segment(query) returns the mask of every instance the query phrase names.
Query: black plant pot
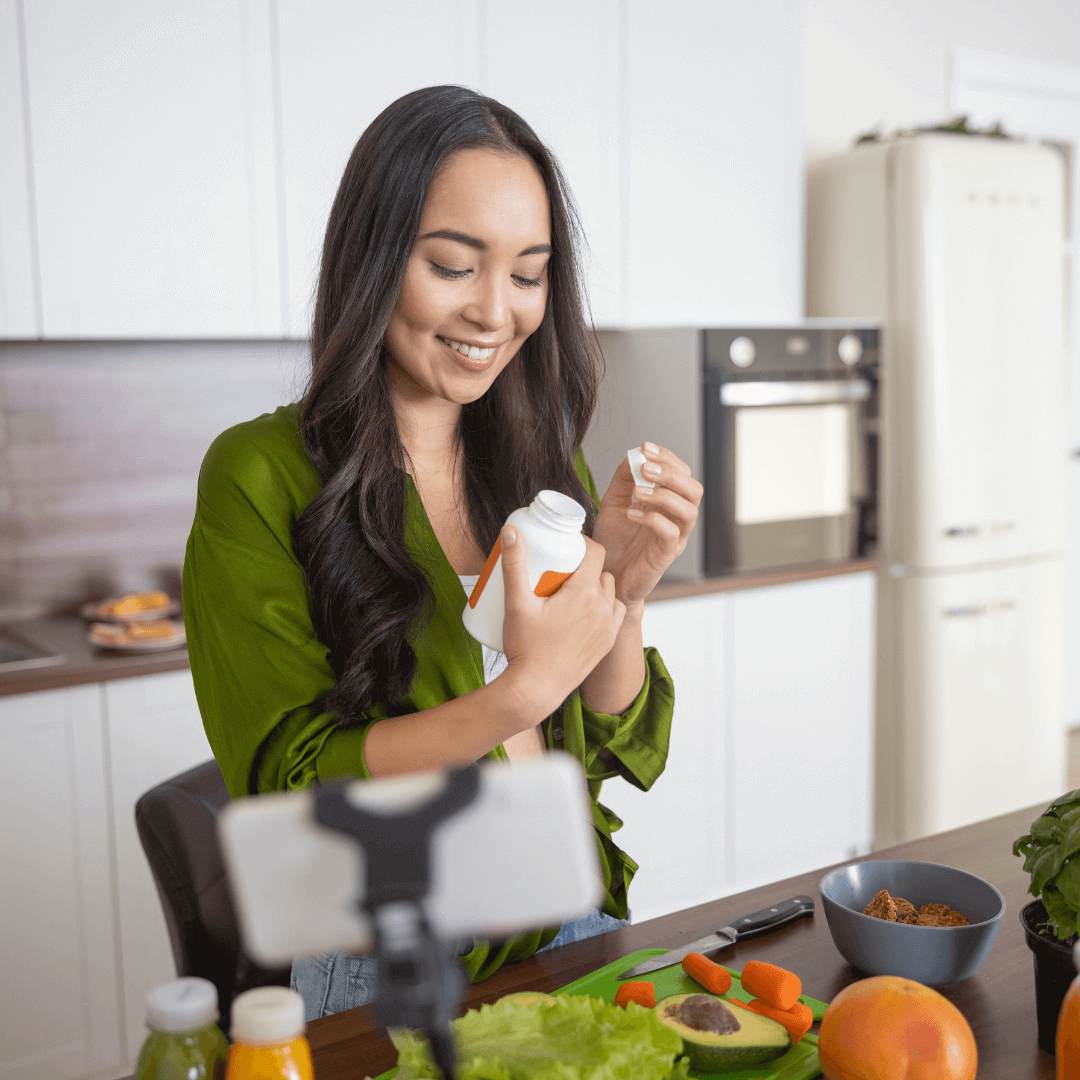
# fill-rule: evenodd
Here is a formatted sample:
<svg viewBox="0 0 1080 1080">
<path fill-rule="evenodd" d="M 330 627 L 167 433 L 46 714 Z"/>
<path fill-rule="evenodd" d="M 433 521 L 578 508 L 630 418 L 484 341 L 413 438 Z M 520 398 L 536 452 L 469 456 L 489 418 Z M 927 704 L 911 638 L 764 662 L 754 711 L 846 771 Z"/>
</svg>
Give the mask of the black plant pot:
<svg viewBox="0 0 1080 1080">
<path fill-rule="evenodd" d="M 1056 1028 L 1064 996 L 1077 972 L 1073 962 L 1072 948 L 1053 936 L 1044 936 L 1038 933 L 1038 928 L 1047 922 L 1047 915 L 1041 900 L 1035 900 L 1024 907 L 1020 914 L 1027 944 L 1034 956 L 1038 1034 L 1038 1045 L 1052 1056 L 1055 1052 Z"/>
</svg>

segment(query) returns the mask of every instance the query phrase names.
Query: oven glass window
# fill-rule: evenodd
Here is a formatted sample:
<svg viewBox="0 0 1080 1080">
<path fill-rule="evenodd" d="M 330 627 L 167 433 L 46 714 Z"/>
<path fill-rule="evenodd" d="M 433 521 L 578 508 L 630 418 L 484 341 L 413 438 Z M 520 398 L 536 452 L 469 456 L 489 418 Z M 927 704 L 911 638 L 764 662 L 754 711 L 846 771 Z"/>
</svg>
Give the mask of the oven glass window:
<svg viewBox="0 0 1080 1080">
<path fill-rule="evenodd" d="M 770 407 L 739 408 L 735 415 L 735 515 L 738 525 L 842 515 L 850 510 L 850 447 L 851 407 L 843 403 Z"/>
</svg>

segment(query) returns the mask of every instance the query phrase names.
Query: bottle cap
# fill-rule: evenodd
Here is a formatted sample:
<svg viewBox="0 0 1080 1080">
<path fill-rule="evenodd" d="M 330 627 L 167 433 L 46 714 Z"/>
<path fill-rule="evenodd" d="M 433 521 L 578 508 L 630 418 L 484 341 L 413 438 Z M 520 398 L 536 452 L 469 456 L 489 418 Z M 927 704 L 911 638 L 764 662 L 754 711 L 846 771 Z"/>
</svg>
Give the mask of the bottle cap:
<svg viewBox="0 0 1080 1080">
<path fill-rule="evenodd" d="M 180 1032 L 197 1030 L 216 1021 L 219 1017 L 217 989 L 210 981 L 196 977 L 185 977 L 158 986 L 147 994 L 147 1026 L 160 1031 Z"/>
<path fill-rule="evenodd" d="M 249 990 L 239 995 L 232 1004 L 232 1023 L 231 1036 L 234 1042 L 250 1046 L 263 1046 L 291 1042 L 303 1034 L 305 1026 L 305 1012 L 303 999 L 295 991 L 279 986 L 267 986 Z"/>
<path fill-rule="evenodd" d="M 639 447 L 635 447 L 628 450 L 627 457 L 635 484 L 639 486 L 650 488 L 655 488 L 654 483 L 645 479 L 642 474 L 641 469 L 646 461 L 644 454 Z"/>
</svg>

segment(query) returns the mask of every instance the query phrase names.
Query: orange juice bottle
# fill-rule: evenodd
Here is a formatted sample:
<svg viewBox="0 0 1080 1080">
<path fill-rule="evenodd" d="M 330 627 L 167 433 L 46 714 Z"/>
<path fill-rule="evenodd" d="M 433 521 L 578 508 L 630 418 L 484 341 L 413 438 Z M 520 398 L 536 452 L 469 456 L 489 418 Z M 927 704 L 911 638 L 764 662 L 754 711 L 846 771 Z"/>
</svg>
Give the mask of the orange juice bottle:
<svg viewBox="0 0 1080 1080">
<path fill-rule="evenodd" d="M 1056 1080 L 1077 1080 L 1080 1076 L 1080 974 L 1073 981 L 1066 993 L 1059 1016 L 1056 1034 Z M 1073 949 L 1074 962 L 1080 969 L 1080 941 Z"/>
<path fill-rule="evenodd" d="M 233 1001 L 231 1035 L 233 1040 L 227 1064 L 226 1080 L 313 1080 L 313 1069 L 309 1044 L 303 1035 L 305 1024 L 304 1004 L 299 994 L 285 987 L 269 986 L 252 989 L 241 994 Z"/>
</svg>

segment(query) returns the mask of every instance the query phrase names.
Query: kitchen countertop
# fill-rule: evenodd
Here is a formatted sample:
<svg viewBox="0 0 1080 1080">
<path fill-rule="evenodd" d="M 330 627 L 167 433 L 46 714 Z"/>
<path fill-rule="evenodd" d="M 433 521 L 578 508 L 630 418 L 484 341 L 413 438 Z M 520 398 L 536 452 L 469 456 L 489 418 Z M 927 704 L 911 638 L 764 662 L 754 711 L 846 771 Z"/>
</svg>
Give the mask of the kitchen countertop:
<svg viewBox="0 0 1080 1080">
<path fill-rule="evenodd" d="M 1031 898 L 1026 892 L 1029 879 L 1011 852 L 1012 843 L 1045 808 L 1041 805 L 874 853 L 872 859 L 911 859 L 948 864 L 985 878 L 1002 892 L 1008 905 L 994 945 L 982 968 L 967 980 L 938 989 L 959 1008 L 971 1025 L 979 1051 L 978 1080 L 1054 1080 L 1054 1059 L 1038 1048 L 1032 955 L 1025 943 L 1019 912 Z M 829 867 L 535 955 L 525 961 L 500 968 L 491 978 L 468 989 L 465 1004 L 471 1008 L 520 990 L 550 992 L 637 950 L 651 947 L 674 948 L 707 935 L 746 913 L 802 893 L 818 899 L 818 883 Z M 820 903 L 814 916 L 763 937 L 739 944 L 716 959 L 737 970 L 750 958 L 774 963 L 800 974 L 806 994 L 829 1002 L 841 989 L 865 976 L 847 964 L 834 947 Z M 396 1063 L 396 1051 L 380 1028 L 371 1007 L 367 1006 L 313 1021 L 307 1029 L 318 1080 L 350 1080 L 367 1075 L 376 1076 Z"/>
<path fill-rule="evenodd" d="M 186 646 L 159 652 L 143 654 L 129 654 L 98 649 L 89 642 L 87 635 L 88 624 L 81 618 L 45 617 L 9 624 L 22 636 L 64 655 L 66 660 L 53 665 L 7 672 L 0 671 L 0 696 L 62 688 L 185 669 L 190 666 Z"/>
<path fill-rule="evenodd" d="M 87 641 L 87 624 L 79 617 L 44 617 L 10 624 L 23 636 L 63 654 L 66 658 L 63 662 L 49 666 L 0 673 L 0 696 L 34 692 L 186 669 L 190 666 L 185 646 L 167 651 L 136 655 L 98 649 Z M 661 581 L 647 601 L 657 602 L 729 591 L 764 587 L 876 570 L 878 563 L 870 558 L 837 562 L 809 564 L 787 568 L 752 571 L 695 581 Z"/>
</svg>

